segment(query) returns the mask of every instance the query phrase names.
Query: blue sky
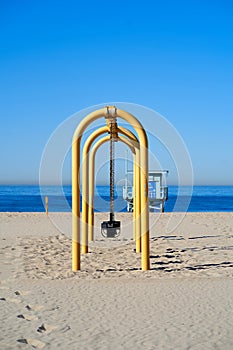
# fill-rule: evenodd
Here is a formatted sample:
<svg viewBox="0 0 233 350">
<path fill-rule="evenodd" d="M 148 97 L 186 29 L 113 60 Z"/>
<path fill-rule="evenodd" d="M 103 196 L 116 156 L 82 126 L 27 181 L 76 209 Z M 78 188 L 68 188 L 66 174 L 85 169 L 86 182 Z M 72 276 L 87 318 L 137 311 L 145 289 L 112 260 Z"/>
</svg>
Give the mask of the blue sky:
<svg viewBox="0 0 233 350">
<path fill-rule="evenodd" d="M 195 184 L 233 184 L 233 93 L 233 4 L 231 0 L 215 1 L 116 1 L 28 1 L 0 1 L 0 92 L 1 100 L 0 107 L 1 129 L 0 142 L 1 150 L 0 161 L 1 165 L 0 184 L 38 183 L 40 161 L 45 144 L 56 127 L 72 114 L 84 108 L 109 101 L 118 101 L 134 103 L 146 106 L 157 111 L 170 121 L 178 131 L 187 145 L 193 164 Z"/>
</svg>

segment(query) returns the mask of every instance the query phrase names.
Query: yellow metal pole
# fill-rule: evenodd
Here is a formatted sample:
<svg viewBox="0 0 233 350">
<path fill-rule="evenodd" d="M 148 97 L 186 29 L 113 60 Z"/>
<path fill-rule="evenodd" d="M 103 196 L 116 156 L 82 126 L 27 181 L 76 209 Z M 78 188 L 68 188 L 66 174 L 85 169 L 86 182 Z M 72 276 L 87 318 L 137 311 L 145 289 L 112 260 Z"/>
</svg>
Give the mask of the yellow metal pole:
<svg viewBox="0 0 233 350">
<path fill-rule="evenodd" d="M 140 171 L 141 187 L 140 194 L 141 206 L 140 210 L 141 214 L 141 239 L 142 261 L 142 270 L 149 270 L 150 268 L 150 262 L 149 257 L 150 253 L 149 244 L 149 224 L 148 191 L 148 154 L 147 149 L 148 151 L 148 146 L 146 145 L 141 148 L 141 160 L 140 164 L 141 168 Z"/>
<path fill-rule="evenodd" d="M 82 135 L 83 133 L 90 123 L 101 117 L 105 116 L 106 112 L 106 107 L 93 112 L 86 116 L 80 123 L 76 129 L 73 136 L 72 147 L 72 270 L 76 271 L 80 270 L 80 172 L 79 174 L 80 168 L 80 146 Z"/>
<path fill-rule="evenodd" d="M 96 152 L 101 145 L 110 140 L 110 136 L 109 135 L 103 137 L 95 143 L 90 152 L 89 159 L 89 186 L 88 184 L 89 190 L 88 213 L 88 240 L 93 241 L 94 239 L 93 229 L 94 227 L 94 193 L 95 173 L 95 158 Z"/>
<path fill-rule="evenodd" d="M 81 122 L 75 131 L 73 138 L 72 149 L 72 268 L 74 272 L 80 269 L 80 186 L 80 177 L 79 173 L 80 163 L 80 145 L 82 134 L 90 123 L 103 116 L 108 117 L 112 115 L 119 116 L 133 126 L 138 135 L 140 144 L 140 160 L 141 198 L 141 205 L 140 212 L 142 220 L 141 219 L 142 239 L 142 270 L 147 270 L 150 268 L 149 257 L 149 224 L 148 201 L 148 142 L 146 134 L 141 124 L 134 116 L 127 112 L 119 109 L 113 106 L 110 106 L 93 112 L 86 116 Z M 137 192 L 140 192 L 139 188 Z"/>
<path fill-rule="evenodd" d="M 89 173 L 89 151 L 92 144 L 94 142 L 96 138 L 105 133 L 109 131 L 109 127 L 105 126 L 94 131 L 87 139 L 83 147 L 82 160 L 83 158 L 82 173 L 82 247 L 82 253 L 88 253 L 88 227 L 90 224 L 88 220 L 88 216 L 89 208 L 90 204 L 88 196 L 88 180 L 89 176 L 92 177 L 92 174 Z"/>
<path fill-rule="evenodd" d="M 133 161 L 134 165 L 136 164 L 136 154 L 139 153 L 138 149 L 134 147 L 136 137 L 134 136 L 135 139 L 134 140 L 126 138 L 127 137 L 121 136 L 119 134 L 119 140 L 126 144 L 130 149 L 133 154 Z M 136 241 L 136 252 L 138 252 L 137 243 L 137 239 L 138 237 L 140 242 L 140 232 L 137 232 L 136 219 L 135 221 L 136 215 L 134 210 L 133 213 L 133 234 L 134 238 Z M 136 176 L 138 175 L 135 171 L 135 166 L 134 167 L 133 184 L 134 188 L 135 187 L 136 181 Z M 124 128 L 121 132 L 125 133 L 123 134 L 129 134 L 127 133 L 129 130 Z"/>
<path fill-rule="evenodd" d="M 46 213 L 47 216 L 48 214 L 48 196 L 46 196 L 45 199 Z"/>
<path fill-rule="evenodd" d="M 95 240 L 94 239 L 93 229 L 94 227 L 94 185 L 95 163 L 95 156 L 97 151 L 101 145 L 110 140 L 110 136 L 106 136 L 96 142 L 91 150 L 89 158 L 89 194 L 88 221 L 88 239 L 91 241 Z M 131 141 L 124 137 L 120 135 L 118 135 L 118 140 L 126 144 L 131 150 L 133 154 L 135 154 L 135 150 L 133 146 Z"/>
<path fill-rule="evenodd" d="M 127 112 L 118 108 L 116 112 L 119 117 L 120 117 L 128 122 L 133 126 L 138 135 L 139 140 L 140 144 L 140 176 L 141 186 L 140 190 L 136 189 L 138 196 L 141 192 L 141 206 L 140 210 L 141 218 L 141 241 L 142 259 L 141 264 L 142 270 L 150 270 L 149 249 L 149 222 L 148 199 L 148 141 L 146 133 L 142 125 L 134 116 Z M 110 109 L 114 109 L 116 107 L 107 107 Z M 115 112 L 113 110 L 111 113 Z"/>
<path fill-rule="evenodd" d="M 87 202 L 88 191 L 87 184 L 83 182 L 82 199 L 82 235 L 83 239 L 82 248 L 82 253 L 88 253 L 88 240 L 93 241 L 94 212 L 93 200 L 94 192 L 94 159 L 95 153 L 102 143 L 107 142 L 103 139 L 99 140 L 93 147 L 93 148 L 97 147 L 95 151 L 91 150 L 91 157 L 87 168 L 88 158 L 88 153 L 90 149 L 91 145 L 98 136 L 103 133 L 109 131 L 107 127 L 102 127 L 89 137 L 86 142 L 84 146 L 83 159 L 85 159 L 85 163 L 83 166 L 83 178 L 87 178 L 87 174 L 89 174 L 89 199 Z M 116 130 L 129 138 L 129 140 L 123 137 L 122 142 L 126 143 L 131 149 L 134 154 L 134 188 L 140 189 L 140 154 L 139 143 L 137 137 L 129 130 L 120 126 Z M 136 252 L 141 252 L 141 220 L 140 209 L 141 205 L 140 200 L 140 192 L 135 191 L 135 197 L 133 217 L 133 230 L 134 238 L 136 241 Z"/>
<path fill-rule="evenodd" d="M 82 243 L 81 247 L 82 253 L 88 253 L 88 239 L 92 240 L 93 235 L 94 213 L 93 202 L 91 199 L 94 194 L 94 177 L 93 160 L 91 164 L 88 160 L 90 148 L 95 139 L 104 133 L 109 132 L 109 126 L 104 126 L 94 131 L 88 138 L 85 143 L 83 147 L 83 153 L 82 178 L 85 179 L 89 178 L 89 184 L 87 187 L 87 182 L 83 180 L 82 187 Z M 135 135 L 129 130 L 123 127 L 119 127 L 119 132 L 125 135 L 130 138 L 130 141 L 123 139 L 125 143 L 134 150 L 134 146 L 139 147 L 138 141 Z M 140 241 L 140 239 L 140 226 L 136 226 L 134 221 L 135 228 L 134 232 L 139 231 L 136 235 Z M 136 251 L 140 251 L 139 247 Z M 139 241 L 139 246 L 141 245 Z M 90 192 L 90 195 L 87 194 Z"/>
<path fill-rule="evenodd" d="M 136 155 L 134 159 L 134 197 L 133 224 L 133 234 L 134 238 L 136 241 L 136 252 L 139 253 L 141 252 L 141 209 L 140 211 L 141 206 L 140 197 L 141 199 L 140 191 L 136 190 L 136 189 L 140 189 L 140 156 L 140 150 L 139 141 L 135 135 L 129 130 L 120 126 L 118 126 L 119 132 L 123 133 L 126 136 L 131 140 L 132 144 L 135 148 Z"/>
<path fill-rule="evenodd" d="M 134 210 L 135 230 L 136 238 L 135 236 L 136 242 L 136 252 L 139 253 L 141 252 L 141 192 L 140 190 L 138 191 L 137 189 L 141 189 L 141 184 L 140 175 L 141 177 L 140 170 L 140 154 L 139 150 L 136 149 L 136 155 L 134 165 L 135 178 L 134 181 Z"/>
<path fill-rule="evenodd" d="M 81 135 L 74 139 L 72 146 L 72 270 L 75 271 L 80 270 L 80 186 L 79 179 L 80 157 L 80 147 Z"/>
</svg>

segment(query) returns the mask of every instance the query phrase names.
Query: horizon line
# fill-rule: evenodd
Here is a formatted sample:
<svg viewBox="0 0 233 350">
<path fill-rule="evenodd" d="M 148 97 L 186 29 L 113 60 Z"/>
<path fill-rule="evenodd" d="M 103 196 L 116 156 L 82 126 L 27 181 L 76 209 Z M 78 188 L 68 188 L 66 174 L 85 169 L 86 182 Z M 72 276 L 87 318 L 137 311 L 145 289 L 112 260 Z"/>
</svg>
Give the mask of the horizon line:
<svg viewBox="0 0 233 350">
<path fill-rule="evenodd" d="M 0 183 L 0 186 L 29 186 L 48 187 L 56 187 L 60 186 L 61 187 L 68 186 L 72 186 L 72 184 L 71 183 L 59 184 L 52 184 L 50 183 L 41 185 L 37 183 Z M 211 187 L 222 186 L 220 187 L 229 186 L 233 186 L 233 182 L 232 184 L 206 184 L 208 183 L 200 184 L 183 184 L 181 185 L 173 183 L 174 184 L 166 184 L 169 188 L 169 186 L 186 187 L 198 187 L 196 186 L 202 187 L 207 186 Z M 110 186 L 109 184 L 97 183 L 96 186 Z M 125 185 L 119 185 L 116 187 L 122 187 Z"/>
</svg>

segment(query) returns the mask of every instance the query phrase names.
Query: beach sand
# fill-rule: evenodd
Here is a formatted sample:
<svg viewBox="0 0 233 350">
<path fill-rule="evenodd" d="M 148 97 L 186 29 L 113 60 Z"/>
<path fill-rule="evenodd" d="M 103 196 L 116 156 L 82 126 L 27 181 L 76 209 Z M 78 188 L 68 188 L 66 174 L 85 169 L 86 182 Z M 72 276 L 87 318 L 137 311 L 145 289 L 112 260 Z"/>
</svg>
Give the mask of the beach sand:
<svg viewBox="0 0 233 350">
<path fill-rule="evenodd" d="M 90 243 L 88 254 L 82 255 L 81 262 L 81 271 L 75 273 L 71 271 L 71 213 L 51 213 L 48 217 L 43 213 L 0 213 L 0 264 L 0 312 L 1 318 L 0 349 L 99 349 L 178 349 L 203 350 L 214 349 L 233 350 L 233 213 L 189 213 L 185 215 L 181 213 L 150 214 L 150 255 L 151 271 L 140 271 L 141 255 L 135 252 L 135 244 L 132 238 L 132 213 L 119 213 L 115 218 L 122 221 L 122 233 L 119 239 L 103 239 L 99 232 L 100 223 L 108 217 L 102 213 L 95 214 L 95 242 Z"/>
</svg>

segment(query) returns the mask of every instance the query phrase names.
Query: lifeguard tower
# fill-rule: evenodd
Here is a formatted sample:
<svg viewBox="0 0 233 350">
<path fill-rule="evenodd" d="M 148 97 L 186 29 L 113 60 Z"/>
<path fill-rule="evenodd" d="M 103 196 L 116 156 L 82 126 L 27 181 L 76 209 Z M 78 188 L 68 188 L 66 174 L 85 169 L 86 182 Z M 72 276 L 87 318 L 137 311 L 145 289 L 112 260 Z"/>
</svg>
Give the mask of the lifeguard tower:
<svg viewBox="0 0 233 350">
<path fill-rule="evenodd" d="M 164 205 L 168 198 L 168 188 L 165 184 L 165 179 L 168 173 L 168 170 L 158 170 L 154 171 L 149 171 L 148 176 L 148 190 L 149 212 L 164 212 Z M 125 184 L 123 187 L 123 197 L 127 202 L 127 212 L 133 212 L 134 208 L 134 190 L 132 185 L 133 181 L 133 171 L 126 169 L 125 180 Z"/>
</svg>

